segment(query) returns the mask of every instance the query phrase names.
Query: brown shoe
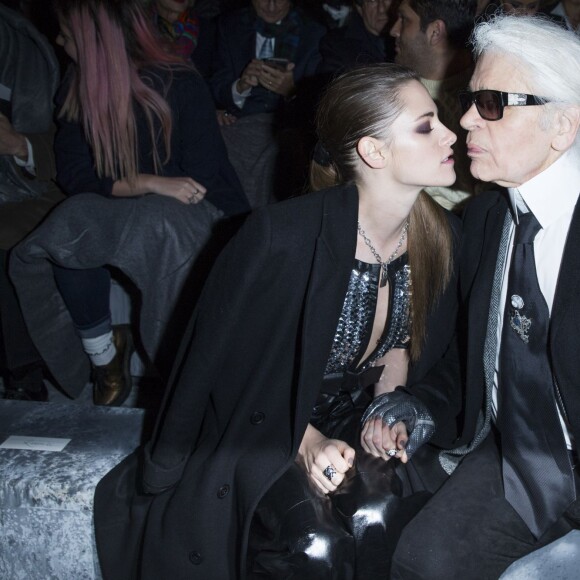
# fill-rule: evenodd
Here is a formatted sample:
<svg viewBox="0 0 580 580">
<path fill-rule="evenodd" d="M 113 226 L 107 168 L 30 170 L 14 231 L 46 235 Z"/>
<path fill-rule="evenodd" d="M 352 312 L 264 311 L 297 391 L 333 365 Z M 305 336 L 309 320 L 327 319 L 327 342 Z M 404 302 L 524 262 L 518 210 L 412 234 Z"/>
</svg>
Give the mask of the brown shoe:
<svg viewBox="0 0 580 580">
<path fill-rule="evenodd" d="M 134 351 L 132 337 L 129 325 L 119 325 L 113 327 L 113 340 L 117 352 L 112 361 L 106 365 L 93 366 L 93 382 L 94 386 L 93 397 L 94 405 L 119 406 L 127 399 L 132 387 L 132 380 L 130 372 L 130 364 L 131 356 Z"/>
</svg>

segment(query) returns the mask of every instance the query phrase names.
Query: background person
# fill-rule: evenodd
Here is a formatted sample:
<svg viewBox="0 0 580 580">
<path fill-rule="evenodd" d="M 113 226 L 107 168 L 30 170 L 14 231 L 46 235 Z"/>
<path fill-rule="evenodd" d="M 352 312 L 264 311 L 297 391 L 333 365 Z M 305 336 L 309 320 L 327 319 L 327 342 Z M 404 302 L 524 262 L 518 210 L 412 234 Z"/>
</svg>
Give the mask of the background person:
<svg viewBox="0 0 580 580">
<path fill-rule="evenodd" d="M 395 62 L 414 69 L 436 103 L 442 121 L 459 136 L 456 148 L 456 182 L 449 187 L 429 187 L 426 191 L 445 208 L 452 209 L 477 191 L 478 184 L 469 171 L 469 163 L 465 142 L 465 132 L 459 124 L 461 112 L 456 93 L 467 86 L 473 69 L 473 61 L 466 44 L 474 25 L 476 0 L 402 0 L 398 8 L 398 17 L 391 30 L 391 34 L 395 39 Z"/>
<path fill-rule="evenodd" d="M 21 265 L 31 258 L 40 259 L 47 251 L 53 264 L 56 283 L 93 368 L 96 404 L 121 405 L 131 389 L 129 362 L 132 341 L 127 325 L 113 329 L 109 304 L 110 274 L 104 265 L 116 260 L 144 235 L 154 239 L 153 232 L 134 228 L 123 246 L 122 235 L 113 235 L 111 228 L 123 231 L 128 212 L 143 211 L 154 202 L 135 199 L 150 194 L 167 197 L 179 205 L 160 204 L 190 216 L 189 228 L 202 240 L 207 239 L 220 210 L 227 216 L 245 212 L 249 208 L 234 171 L 229 163 L 213 111 L 211 98 L 202 78 L 161 46 L 137 0 L 119 3 L 112 0 L 59 0 L 56 5 L 61 27 L 58 40 L 74 63 L 63 90 L 55 147 L 58 182 L 67 194 L 95 193 L 109 199 L 107 203 L 85 202 L 99 206 L 99 214 L 83 215 L 83 199 L 70 203 L 52 216 L 52 221 L 26 240 L 18 251 Z M 63 352 L 54 352 L 53 341 L 39 338 L 36 342 L 57 380 L 70 393 L 76 394 L 85 382 L 72 384 L 75 372 Z M 20 282 L 20 298 L 30 303 L 28 325 L 31 332 L 45 337 L 46 323 L 38 325 L 35 316 L 41 316 L 39 302 L 48 310 L 55 301 L 37 301 L 33 308 L 35 287 Z M 141 292 L 152 291 L 151 283 L 172 261 L 159 262 L 153 257 L 172 241 L 160 241 L 155 253 L 137 255 L 142 264 L 150 268 L 150 280 L 141 279 Z M 180 248 L 187 253 L 176 258 L 183 267 L 200 248 L 193 240 L 191 247 Z M 79 236 L 75 229 L 86 219 L 92 220 L 94 237 Z M 65 315 L 55 318 L 53 329 L 68 322 Z M 159 210 L 160 225 L 172 209 Z M 171 312 L 175 298 L 174 293 L 164 306 Z M 132 204 L 120 204 L 120 198 L 131 198 Z M 193 207 L 205 199 L 213 205 Z M 163 332 L 158 320 L 156 334 Z"/>
<path fill-rule="evenodd" d="M 392 0 L 354 0 L 350 15 L 343 26 L 327 33 L 321 41 L 320 46 L 321 62 L 318 69 L 318 74 L 333 74 L 347 70 L 355 66 L 385 62 L 392 62 L 394 58 L 394 44 L 388 33 L 392 22 L 389 17 L 391 12 Z"/>
<path fill-rule="evenodd" d="M 206 79 L 210 77 L 213 71 L 213 56 L 215 52 L 216 29 L 214 20 L 202 16 L 197 13 L 195 0 L 148 0 L 149 11 L 157 29 L 162 37 L 168 41 L 173 51 L 187 61 L 193 62 L 197 71 Z"/>
<path fill-rule="evenodd" d="M 14 289 L 8 277 L 7 268 L 9 250 L 38 224 L 53 206 L 65 198 L 54 183 L 55 168 L 53 149 L 54 128 L 52 123 L 53 99 L 59 83 L 59 68 L 54 52 L 45 37 L 20 13 L 0 3 L 0 368 L 5 381 L 4 398 L 42 401 L 47 399 L 47 392 L 43 379 L 43 362 L 27 331 Z"/>
<path fill-rule="evenodd" d="M 215 72 L 210 82 L 216 106 L 226 112 L 218 117 L 230 158 L 253 208 L 303 191 L 306 180 L 309 158 L 309 142 L 314 104 L 317 94 L 310 90 L 320 61 L 319 42 L 325 32 L 325 28 L 309 18 L 289 0 L 252 0 L 250 6 L 222 16 L 218 23 L 218 39 Z M 272 59 L 283 59 L 273 63 Z"/>
</svg>

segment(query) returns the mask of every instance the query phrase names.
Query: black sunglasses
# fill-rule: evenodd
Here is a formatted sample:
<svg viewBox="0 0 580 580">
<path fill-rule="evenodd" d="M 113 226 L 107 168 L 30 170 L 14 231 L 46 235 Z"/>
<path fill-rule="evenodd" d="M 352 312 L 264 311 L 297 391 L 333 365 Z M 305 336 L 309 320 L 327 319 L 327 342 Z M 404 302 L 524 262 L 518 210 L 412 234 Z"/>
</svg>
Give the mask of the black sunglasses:
<svg viewBox="0 0 580 580">
<path fill-rule="evenodd" d="M 465 114 L 474 103 L 479 114 L 484 120 L 491 121 L 496 121 L 502 119 L 505 106 L 520 106 L 543 105 L 547 100 L 533 95 L 520 93 L 510 93 L 493 90 L 483 90 L 471 92 L 466 90 L 459 93 L 459 98 L 463 114 Z"/>
</svg>

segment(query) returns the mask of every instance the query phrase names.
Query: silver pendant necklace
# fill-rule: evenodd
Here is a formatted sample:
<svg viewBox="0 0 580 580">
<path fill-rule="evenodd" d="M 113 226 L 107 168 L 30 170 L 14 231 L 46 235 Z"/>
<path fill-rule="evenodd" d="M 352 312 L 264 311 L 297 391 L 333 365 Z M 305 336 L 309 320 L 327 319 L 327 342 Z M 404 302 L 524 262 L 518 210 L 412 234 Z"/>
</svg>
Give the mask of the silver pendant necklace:
<svg viewBox="0 0 580 580">
<path fill-rule="evenodd" d="M 372 244 L 366 233 L 359 222 L 357 222 L 358 233 L 363 239 L 367 247 L 368 247 L 380 266 L 381 273 L 380 280 L 380 287 L 386 286 L 388 279 L 388 266 L 397 256 L 400 249 L 406 238 L 409 225 L 408 220 L 405 220 L 402 229 L 401 234 L 395 249 L 387 259 L 383 261 L 381 257 Z"/>
</svg>

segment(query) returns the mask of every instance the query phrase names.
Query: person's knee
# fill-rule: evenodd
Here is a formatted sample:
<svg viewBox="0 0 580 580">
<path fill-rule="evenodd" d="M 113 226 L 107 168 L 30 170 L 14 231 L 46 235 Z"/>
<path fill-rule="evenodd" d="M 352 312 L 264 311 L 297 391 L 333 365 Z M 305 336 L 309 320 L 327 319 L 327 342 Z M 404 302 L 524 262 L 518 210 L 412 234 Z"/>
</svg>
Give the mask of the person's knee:
<svg viewBox="0 0 580 580">
<path fill-rule="evenodd" d="M 452 548 L 445 544 L 444 535 L 435 531 L 431 534 L 425 535 L 414 532 L 412 524 L 403 531 L 392 560 L 391 575 L 392 580 L 449 580 L 454 577 L 452 573 L 454 556 Z"/>
</svg>

